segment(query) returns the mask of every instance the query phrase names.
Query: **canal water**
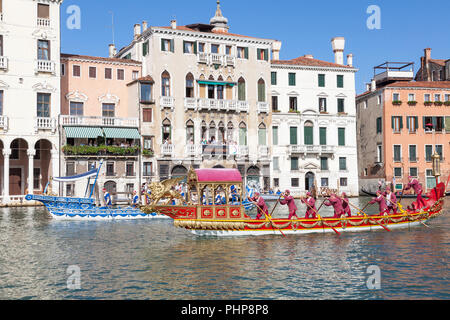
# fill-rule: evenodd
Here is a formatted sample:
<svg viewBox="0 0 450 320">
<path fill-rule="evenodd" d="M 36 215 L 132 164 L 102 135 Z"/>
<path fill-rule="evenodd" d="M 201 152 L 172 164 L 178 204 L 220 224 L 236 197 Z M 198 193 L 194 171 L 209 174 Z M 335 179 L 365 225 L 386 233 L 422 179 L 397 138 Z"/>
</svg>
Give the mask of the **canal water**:
<svg viewBox="0 0 450 320">
<path fill-rule="evenodd" d="M 14 208 L 0 209 L 0 299 L 70 299 L 229 300 L 278 299 L 282 300 L 323 299 L 450 299 L 450 285 L 448 267 L 450 243 L 450 205 L 448 200 L 445 214 L 428 223 L 429 227 L 422 226 L 404 230 L 355 233 L 302 235 L 223 238 L 199 238 L 182 229 L 174 228 L 171 220 L 144 220 L 100 222 L 54 221 L 43 208 Z M 288 216 L 286 207 L 277 206 L 274 217 Z M 361 209 L 369 199 L 362 197 L 350 200 Z M 323 217 L 331 214 L 330 208 L 324 208 Z M 372 207 L 367 213 L 375 213 L 376 208 Z M 300 212 L 306 209 L 299 204 Z"/>
</svg>

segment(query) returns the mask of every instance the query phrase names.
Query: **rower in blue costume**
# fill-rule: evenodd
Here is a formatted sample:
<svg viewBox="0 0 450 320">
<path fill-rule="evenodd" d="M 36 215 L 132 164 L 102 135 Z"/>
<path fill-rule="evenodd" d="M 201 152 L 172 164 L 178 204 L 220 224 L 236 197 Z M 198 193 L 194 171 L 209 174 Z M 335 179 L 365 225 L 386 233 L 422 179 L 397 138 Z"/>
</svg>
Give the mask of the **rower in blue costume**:
<svg viewBox="0 0 450 320">
<path fill-rule="evenodd" d="M 112 206 L 112 202 L 111 197 L 109 193 L 105 188 L 104 190 L 103 188 L 104 196 L 105 205 L 109 207 L 110 206 Z"/>
<path fill-rule="evenodd" d="M 137 208 L 137 207 L 139 203 L 139 197 L 136 190 L 135 192 L 134 190 L 133 196 L 134 194 L 133 199 L 133 207 L 136 208 Z"/>
</svg>

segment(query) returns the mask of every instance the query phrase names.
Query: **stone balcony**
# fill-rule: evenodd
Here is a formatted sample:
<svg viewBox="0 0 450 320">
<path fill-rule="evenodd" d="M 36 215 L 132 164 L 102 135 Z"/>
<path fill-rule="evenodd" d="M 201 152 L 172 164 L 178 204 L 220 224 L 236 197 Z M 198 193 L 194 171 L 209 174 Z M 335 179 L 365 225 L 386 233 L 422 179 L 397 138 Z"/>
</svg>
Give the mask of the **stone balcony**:
<svg viewBox="0 0 450 320">
<path fill-rule="evenodd" d="M 4 70 L 8 69 L 8 58 L 4 56 L 0 56 L 0 69 L 4 69 Z"/>
<path fill-rule="evenodd" d="M 210 53 L 201 52 L 197 54 L 197 59 L 198 63 L 206 64 L 209 65 L 213 65 L 228 66 L 232 66 L 234 67 L 236 63 L 236 58 L 233 56 L 224 54 Z"/>
<path fill-rule="evenodd" d="M 267 146 L 260 145 L 258 148 L 258 157 L 261 158 L 265 158 L 269 157 L 269 147 Z"/>
<path fill-rule="evenodd" d="M 258 113 L 269 113 L 269 103 L 265 102 L 258 102 L 257 105 Z"/>
<path fill-rule="evenodd" d="M 36 117 L 35 120 L 35 132 L 38 133 L 38 131 L 43 130 L 51 130 L 53 134 L 54 133 L 56 132 L 57 124 L 57 120 L 56 118 L 48 117 Z"/>
<path fill-rule="evenodd" d="M 37 25 L 38 27 L 49 28 L 51 27 L 51 20 L 47 18 L 37 18 Z"/>
<path fill-rule="evenodd" d="M 160 106 L 161 110 L 165 109 L 167 108 L 172 110 L 173 112 L 175 105 L 175 98 L 171 97 L 163 96 L 164 97 L 160 97 Z"/>
<path fill-rule="evenodd" d="M 335 146 L 327 145 L 290 145 L 289 148 L 289 152 L 291 155 L 294 154 L 316 154 L 320 155 L 325 154 L 333 154 L 337 151 Z"/>
<path fill-rule="evenodd" d="M 4 130 L 2 131 L 7 131 L 8 129 L 8 122 L 9 120 L 7 116 L 0 116 L 0 129 Z"/>
<path fill-rule="evenodd" d="M 78 116 L 60 115 L 60 125 L 73 126 L 100 126 L 123 127 L 139 127 L 139 120 L 136 118 L 120 118 L 106 117 L 84 116 Z"/>
<path fill-rule="evenodd" d="M 56 65 L 54 61 L 48 60 L 37 60 L 36 63 L 36 72 L 49 73 L 53 73 L 53 75 L 56 71 Z"/>
<path fill-rule="evenodd" d="M 174 145 L 170 144 L 165 144 L 161 146 L 161 155 L 164 156 L 173 156 L 174 154 Z"/>
</svg>

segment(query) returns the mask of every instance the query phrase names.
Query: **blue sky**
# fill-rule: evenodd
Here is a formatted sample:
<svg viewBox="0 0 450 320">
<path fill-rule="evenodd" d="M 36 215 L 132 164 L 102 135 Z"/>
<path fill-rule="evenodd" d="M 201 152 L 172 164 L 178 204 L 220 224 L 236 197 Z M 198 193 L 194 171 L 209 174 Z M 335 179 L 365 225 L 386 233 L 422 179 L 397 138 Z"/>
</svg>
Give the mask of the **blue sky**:
<svg viewBox="0 0 450 320">
<path fill-rule="evenodd" d="M 359 70 L 356 76 L 356 90 L 359 94 L 364 91 L 365 85 L 373 76 L 373 67 L 387 61 L 415 62 L 415 72 L 420 68 L 420 58 L 423 54 L 423 48 L 432 47 L 432 59 L 450 59 L 450 0 L 430 0 L 426 1 L 414 0 L 343 0 L 339 1 L 265 0 L 221 0 L 222 12 L 229 20 L 230 32 L 245 35 L 279 40 L 283 42 L 280 59 L 289 59 L 311 53 L 317 59 L 334 62 L 330 40 L 336 36 L 346 37 L 345 57 L 348 53 L 354 54 L 354 64 Z M 110 0 L 64 0 L 61 10 L 61 30 L 62 52 L 100 56 L 108 56 L 108 44 L 112 43 L 112 12 L 114 13 L 115 29 L 115 42 L 118 49 L 128 44 L 133 36 L 133 25 L 146 20 L 150 26 L 168 26 L 172 18 L 176 18 L 179 25 L 195 23 L 207 23 L 214 14 L 217 0 L 198 0 L 194 1 L 176 0 L 167 1 L 145 0 L 130 0 L 126 1 Z M 81 10 L 81 28 L 77 30 L 70 30 L 65 26 L 69 15 L 65 10 L 71 5 L 78 5 Z M 366 22 L 371 15 L 366 12 L 370 5 L 379 6 L 381 14 L 381 29 L 369 30 Z"/>
</svg>

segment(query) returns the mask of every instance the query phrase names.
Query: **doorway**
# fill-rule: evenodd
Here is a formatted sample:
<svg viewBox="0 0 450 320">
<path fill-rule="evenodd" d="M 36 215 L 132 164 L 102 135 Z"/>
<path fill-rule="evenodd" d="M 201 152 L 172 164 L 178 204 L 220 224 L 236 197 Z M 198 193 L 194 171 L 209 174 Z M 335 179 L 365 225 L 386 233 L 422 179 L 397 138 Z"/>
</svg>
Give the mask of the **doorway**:
<svg viewBox="0 0 450 320">
<path fill-rule="evenodd" d="M 310 172 L 308 172 L 305 176 L 305 191 L 311 191 L 314 185 L 315 177 L 314 173 Z"/>
</svg>

